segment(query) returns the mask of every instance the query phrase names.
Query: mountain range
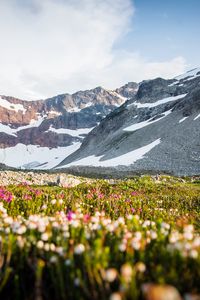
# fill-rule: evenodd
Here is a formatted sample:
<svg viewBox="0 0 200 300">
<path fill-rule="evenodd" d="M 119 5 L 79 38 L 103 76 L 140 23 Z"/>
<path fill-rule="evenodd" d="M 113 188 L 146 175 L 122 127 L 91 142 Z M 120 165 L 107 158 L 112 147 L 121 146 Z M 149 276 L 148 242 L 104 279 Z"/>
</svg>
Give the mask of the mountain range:
<svg viewBox="0 0 200 300">
<path fill-rule="evenodd" d="M 198 68 L 172 79 L 157 78 L 152 80 L 146 80 L 139 83 L 131 82 L 118 89 L 111 91 L 98 87 L 92 90 L 80 91 L 72 95 L 64 94 L 46 100 L 30 101 L 25 101 L 10 97 L 0 96 L 0 163 L 13 167 L 41 169 L 50 169 L 56 167 L 57 170 L 65 170 L 84 175 L 92 174 L 97 175 L 120 176 L 144 172 L 167 173 L 178 175 L 191 175 L 200 174 L 200 70 Z"/>
<path fill-rule="evenodd" d="M 94 127 L 98 125 L 105 116 L 126 101 L 127 97 L 131 97 L 135 94 L 138 85 L 135 83 L 130 83 L 116 90 L 112 91 L 105 90 L 101 87 L 85 91 L 80 91 L 71 95 L 69 94 L 63 94 L 45 100 L 31 101 L 26 101 L 11 97 L 0 95 L 0 163 L 12 167 L 29 169 L 33 168 L 48 169 L 57 165 L 64 157 L 77 149 L 81 144 L 83 139 Z"/>
</svg>

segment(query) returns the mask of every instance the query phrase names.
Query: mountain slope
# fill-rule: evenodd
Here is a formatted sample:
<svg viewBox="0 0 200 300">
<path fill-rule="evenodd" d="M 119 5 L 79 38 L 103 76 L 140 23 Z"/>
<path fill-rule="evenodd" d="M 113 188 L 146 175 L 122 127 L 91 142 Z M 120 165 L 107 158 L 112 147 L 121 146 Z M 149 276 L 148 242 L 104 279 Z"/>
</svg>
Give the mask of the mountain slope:
<svg viewBox="0 0 200 300">
<path fill-rule="evenodd" d="M 90 90 L 77 92 L 72 95 L 66 94 L 59 95 L 50 99 L 35 101 L 25 101 L 11 97 L 4 96 L 0 96 L 0 163 L 15 167 L 32 168 L 51 168 L 58 164 L 64 157 L 77 149 L 80 145 L 84 137 L 109 113 L 114 109 L 123 103 L 128 99 L 124 96 L 125 90 L 129 89 L 129 95 L 134 95 L 137 88 L 137 83 L 130 83 L 124 87 L 121 87 L 119 91 L 109 91 L 100 87 Z M 17 160 L 16 153 L 19 153 Z"/>
<path fill-rule="evenodd" d="M 90 166 L 92 172 L 97 173 L 102 171 L 94 167 L 104 167 L 103 172 L 115 175 L 119 172 L 133 172 L 148 171 L 172 173 L 178 175 L 191 175 L 200 173 L 200 69 L 196 69 L 171 80 L 166 80 L 159 78 L 140 83 L 137 93 L 129 100 L 111 113 L 94 129 L 87 136 L 78 150 L 66 158 L 58 167 L 64 168 L 69 167 L 80 172 L 88 172 L 84 166 Z"/>
</svg>

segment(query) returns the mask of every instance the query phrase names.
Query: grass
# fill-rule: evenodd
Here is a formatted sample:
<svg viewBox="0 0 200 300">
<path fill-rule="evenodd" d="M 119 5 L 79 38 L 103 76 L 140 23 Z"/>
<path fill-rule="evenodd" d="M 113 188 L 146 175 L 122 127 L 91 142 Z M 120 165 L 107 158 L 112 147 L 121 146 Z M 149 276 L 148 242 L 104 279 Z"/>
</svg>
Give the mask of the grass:
<svg viewBox="0 0 200 300">
<path fill-rule="evenodd" d="M 24 184 L 5 187 L 0 187 L 0 299 L 50 299 L 54 300 L 69 299 L 109 299 L 114 300 L 143 299 L 142 287 L 147 283 L 170 284 L 176 287 L 182 295 L 196 293 L 200 293 L 200 186 L 199 180 L 192 181 L 189 177 L 184 180 L 166 176 L 162 176 L 159 180 L 152 179 L 149 175 L 125 181 L 108 182 L 100 179 L 90 183 L 83 183 L 75 187 L 67 188 L 28 185 Z"/>
</svg>

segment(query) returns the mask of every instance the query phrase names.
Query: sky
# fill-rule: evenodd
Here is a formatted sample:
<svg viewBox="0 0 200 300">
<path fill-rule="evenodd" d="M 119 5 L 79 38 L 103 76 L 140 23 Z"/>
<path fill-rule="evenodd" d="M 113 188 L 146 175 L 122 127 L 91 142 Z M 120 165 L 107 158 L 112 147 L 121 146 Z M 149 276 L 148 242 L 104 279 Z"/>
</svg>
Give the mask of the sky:
<svg viewBox="0 0 200 300">
<path fill-rule="evenodd" d="M 193 68 L 200 66 L 200 0 L 194 0 L 73 0 L 0 0 L 0 94 L 13 96 L 28 100 L 42 99 L 63 93 L 69 93 L 101 86 L 107 89 L 114 89 L 123 85 L 128 82 L 133 81 L 139 82 L 145 79 L 151 79 L 157 77 L 171 78 Z"/>
</svg>

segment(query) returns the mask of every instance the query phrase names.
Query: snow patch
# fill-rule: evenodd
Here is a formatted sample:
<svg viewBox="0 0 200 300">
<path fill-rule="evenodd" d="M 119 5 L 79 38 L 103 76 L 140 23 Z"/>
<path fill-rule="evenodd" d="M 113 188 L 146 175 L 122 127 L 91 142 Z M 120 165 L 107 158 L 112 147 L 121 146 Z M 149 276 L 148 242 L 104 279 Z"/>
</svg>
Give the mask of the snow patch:
<svg viewBox="0 0 200 300">
<path fill-rule="evenodd" d="M 60 169 L 65 168 L 71 166 L 89 166 L 112 167 L 121 165 L 128 166 L 132 164 L 138 160 L 143 159 L 145 154 L 149 152 L 151 150 L 161 142 L 160 138 L 147 145 L 119 156 L 108 160 L 102 161 L 100 160 L 104 157 L 102 156 L 97 157 L 93 155 L 92 155 L 77 161 L 71 163 L 67 165 L 62 166 L 56 169 Z"/>
<path fill-rule="evenodd" d="M 33 120 L 33 118 L 30 122 L 30 124 L 23 126 L 21 126 L 17 128 L 11 128 L 10 126 L 2 124 L 1 122 L 0 124 L 0 132 L 3 132 L 9 135 L 15 136 L 16 137 L 17 132 L 21 131 L 22 130 L 35 127 L 39 127 L 45 118 L 46 117 L 42 117 L 37 120 Z"/>
<path fill-rule="evenodd" d="M 179 123 L 181 123 L 185 121 L 188 117 L 185 117 L 180 120 L 179 119 Z"/>
<path fill-rule="evenodd" d="M 58 129 L 52 127 L 52 126 L 47 130 L 49 131 L 56 132 L 58 134 L 67 134 L 74 137 L 79 137 L 80 135 L 87 134 L 95 127 L 89 128 L 82 128 L 74 130 L 65 128 L 60 128 Z"/>
<path fill-rule="evenodd" d="M 200 118 L 200 114 L 199 114 L 193 119 L 196 120 L 199 118 Z"/>
<path fill-rule="evenodd" d="M 164 115 L 159 118 L 154 120 L 155 116 L 145 121 L 144 121 L 137 123 L 134 124 L 127 127 L 122 130 L 127 131 L 135 131 L 139 129 L 143 128 L 152 124 L 161 120 L 167 116 L 173 111 L 171 109 L 167 111 L 162 114 Z"/>
<path fill-rule="evenodd" d="M 180 80 L 184 79 L 186 80 L 190 80 L 200 76 L 200 74 L 198 75 L 196 74 L 200 72 L 200 68 L 196 68 L 194 69 L 193 69 L 185 73 L 174 78 L 175 79 Z M 188 77 L 192 77 L 193 78 L 188 78 Z"/>
<path fill-rule="evenodd" d="M 159 100 L 153 103 L 143 103 L 135 102 L 128 105 L 126 106 L 128 107 L 134 105 L 138 108 L 152 108 L 157 106 L 160 105 L 173 101 L 177 101 L 176 100 L 184 98 L 187 94 L 181 94 L 181 95 L 169 97 Z"/>
<path fill-rule="evenodd" d="M 37 120 L 31 119 L 33 120 L 31 120 L 29 125 L 22 126 L 17 128 L 18 129 L 13 129 L 17 132 L 18 132 L 22 130 L 35 127 L 39 127 L 42 123 L 44 121 L 45 117 L 42 117 Z"/>
<path fill-rule="evenodd" d="M 0 123 L 0 134 L 2 132 L 7 134 L 10 135 L 15 136 L 16 138 L 15 130 L 8 126 L 9 125 L 5 125 L 1 123 Z"/>
<path fill-rule="evenodd" d="M 23 112 L 23 115 L 26 111 L 26 110 L 22 104 L 17 104 L 11 103 L 5 99 L 4 100 L 1 96 L 0 99 L 0 106 L 6 108 L 6 109 L 16 111 L 16 112 L 21 111 Z"/>
<path fill-rule="evenodd" d="M 47 147 L 41 147 L 38 145 L 25 145 L 20 143 L 13 147 L 9 147 L 4 149 L 0 149 L 0 162 L 5 164 L 9 166 L 19 168 L 25 166 L 23 165 L 28 165 L 34 168 L 39 165 L 44 164 L 40 167 L 36 167 L 39 169 L 49 169 L 54 167 L 62 161 L 69 155 L 75 151 L 80 147 L 81 143 L 74 143 L 73 145 L 66 147 L 59 147 L 50 149 Z"/>
</svg>

